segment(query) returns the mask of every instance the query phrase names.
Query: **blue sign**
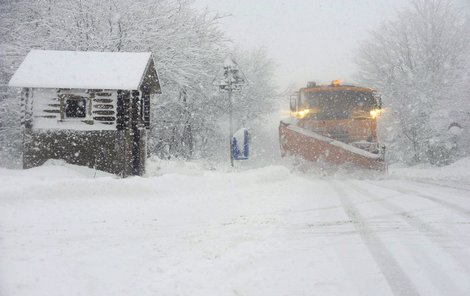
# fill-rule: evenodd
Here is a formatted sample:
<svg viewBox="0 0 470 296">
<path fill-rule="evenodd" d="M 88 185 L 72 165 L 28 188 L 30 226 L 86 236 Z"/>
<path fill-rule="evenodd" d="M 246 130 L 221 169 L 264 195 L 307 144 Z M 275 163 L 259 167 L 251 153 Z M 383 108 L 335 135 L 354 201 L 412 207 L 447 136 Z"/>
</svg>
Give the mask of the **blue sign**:
<svg viewBox="0 0 470 296">
<path fill-rule="evenodd" d="M 247 129 L 243 128 L 242 128 L 235 133 L 232 139 L 232 146 L 231 148 L 232 152 L 232 156 L 234 160 L 247 160 L 249 156 L 249 134 Z"/>
</svg>

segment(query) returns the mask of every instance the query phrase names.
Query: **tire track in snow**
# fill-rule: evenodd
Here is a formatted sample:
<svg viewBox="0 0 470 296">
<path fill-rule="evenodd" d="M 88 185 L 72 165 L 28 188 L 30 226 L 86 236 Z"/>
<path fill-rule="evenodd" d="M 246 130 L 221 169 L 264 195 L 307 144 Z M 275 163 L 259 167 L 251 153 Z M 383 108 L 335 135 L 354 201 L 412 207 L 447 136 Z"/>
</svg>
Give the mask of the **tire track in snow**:
<svg viewBox="0 0 470 296">
<path fill-rule="evenodd" d="M 470 267 L 467 254 L 457 254 L 444 247 L 437 237 L 443 237 L 449 239 L 448 235 L 433 227 L 419 218 L 411 214 L 400 207 L 389 202 L 389 201 L 375 197 L 373 192 L 361 187 L 351 181 L 347 181 L 348 186 L 363 196 L 372 198 L 378 202 L 376 204 L 398 216 L 412 227 L 422 234 L 431 242 L 438 247 L 441 251 L 450 256 L 453 260 L 454 267 L 460 267 L 461 271 L 470 279 Z M 418 254 L 426 258 L 423 261 L 426 265 L 423 270 L 428 273 L 431 271 L 438 273 L 437 278 L 432 279 L 432 283 L 453 283 L 452 279 L 442 269 L 439 264 L 438 264 L 423 251 Z M 444 296 L 444 294 L 457 295 L 465 295 L 455 284 L 452 286 L 447 285 L 443 287 L 439 286 L 437 287 Z M 463 248 L 466 247 L 458 241 L 454 242 Z M 436 234 L 438 236 L 433 236 L 432 234 Z M 461 282 L 465 282 L 464 278 Z M 431 275 L 431 277 L 437 277 L 432 275 Z"/>
<path fill-rule="evenodd" d="M 336 192 L 339 199 L 340 200 L 347 215 L 353 222 L 353 224 L 361 238 L 361 239 L 371 254 L 375 262 L 382 272 L 390 288 L 395 295 L 419 295 L 415 287 L 412 282 L 403 271 L 396 260 L 390 252 L 367 224 L 365 220 L 355 206 L 352 201 L 348 198 L 346 193 L 336 181 L 331 181 L 332 188 Z"/>
<path fill-rule="evenodd" d="M 389 201 L 389 198 L 383 198 L 375 197 L 373 192 L 355 183 L 348 181 L 348 185 L 349 185 L 355 190 L 363 195 L 374 199 L 375 203 L 379 205 L 393 213 L 399 215 L 405 221 L 416 229 L 429 237 L 429 239 L 434 240 L 435 243 L 441 243 L 435 237 L 444 237 L 447 239 L 451 238 L 448 233 L 446 233 L 434 227 L 428 223 L 424 221 L 415 215 L 412 215 L 407 211 L 401 207 L 394 204 Z M 453 241 L 457 244 L 462 247 L 466 247 L 466 245 L 462 245 L 460 241 Z M 380 188 L 382 186 L 378 185 L 376 187 Z M 431 236 L 431 234 L 436 234 L 436 236 Z M 470 273 L 470 263 L 468 269 Z M 366 181 L 368 183 L 372 182 Z"/>
<path fill-rule="evenodd" d="M 462 187 L 462 185 L 451 185 L 442 183 L 438 183 L 438 181 L 433 181 L 417 180 L 413 180 L 414 182 L 428 185 L 432 185 L 436 187 L 450 188 L 456 190 L 470 192 L 470 187 Z"/>
<path fill-rule="evenodd" d="M 458 205 L 451 202 L 446 201 L 431 195 L 422 193 L 412 189 L 394 186 L 394 187 L 387 186 L 383 184 L 379 185 L 370 181 L 364 181 L 376 187 L 380 188 L 384 188 L 389 190 L 398 192 L 402 194 L 416 196 L 433 202 L 441 205 L 452 210 L 457 214 L 466 219 L 470 218 L 470 211 L 466 209 L 462 208 Z"/>
<path fill-rule="evenodd" d="M 375 197 L 373 192 L 369 191 L 369 190 L 349 181 L 348 184 L 356 191 L 367 197 L 373 198 L 376 203 L 384 208 L 397 215 L 398 215 L 405 221 L 412 226 L 417 230 L 428 236 L 430 239 L 435 241 L 435 243 L 439 243 L 432 234 L 436 234 L 437 237 L 451 238 L 448 233 L 446 233 L 436 228 L 414 215 L 411 215 L 409 211 L 406 211 L 401 207 L 389 202 L 389 199 Z M 462 247 L 466 247 L 466 245 L 462 245 L 459 240 L 454 242 Z M 470 263 L 468 268 L 470 272 Z"/>
</svg>

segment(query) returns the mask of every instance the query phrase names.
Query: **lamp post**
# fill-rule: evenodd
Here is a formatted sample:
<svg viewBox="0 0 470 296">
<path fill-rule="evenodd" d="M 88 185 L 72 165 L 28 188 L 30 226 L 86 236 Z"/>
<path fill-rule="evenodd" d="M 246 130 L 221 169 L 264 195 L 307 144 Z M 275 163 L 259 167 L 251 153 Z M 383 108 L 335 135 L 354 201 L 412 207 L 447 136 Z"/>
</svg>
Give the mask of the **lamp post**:
<svg viewBox="0 0 470 296">
<path fill-rule="evenodd" d="M 232 92 L 235 90 L 240 90 L 242 86 L 246 83 L 246 78 L 245 76 L 231 55 L 228 55 L 225 60 L 223 67 L 214 81 L 214 85 L 218 85 L 221 90 L 227 91 L 228 96 L 229 108 L 229 142 L 230 160 L 230 164 L 233 168 L 234 165 L 233 160 L 232 144 L 233 138 L 233 109 Z"/>
</svg>

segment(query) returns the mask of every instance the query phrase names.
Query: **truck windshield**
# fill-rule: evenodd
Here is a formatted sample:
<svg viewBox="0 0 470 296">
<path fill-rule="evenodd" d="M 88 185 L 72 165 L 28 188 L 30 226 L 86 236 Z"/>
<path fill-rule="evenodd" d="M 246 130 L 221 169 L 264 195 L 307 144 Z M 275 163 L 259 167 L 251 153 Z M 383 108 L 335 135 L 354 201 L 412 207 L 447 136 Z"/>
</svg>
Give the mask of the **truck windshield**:
<svg viewBox="0 0 470 296">
<path fill-rule="evenodd" d="M 329 119 L 345 119 L 355 117 L 368 116 L 369 112 L 372 110 L 380 107 L 375 96 L 372 92 L 344 90 L 336 90 L 332 91 L 313 92 L 309 92 L 305 93 L 306 101 L 306 107 L 315 111 L 310 114 L 320 120 Z"/>
</svg>

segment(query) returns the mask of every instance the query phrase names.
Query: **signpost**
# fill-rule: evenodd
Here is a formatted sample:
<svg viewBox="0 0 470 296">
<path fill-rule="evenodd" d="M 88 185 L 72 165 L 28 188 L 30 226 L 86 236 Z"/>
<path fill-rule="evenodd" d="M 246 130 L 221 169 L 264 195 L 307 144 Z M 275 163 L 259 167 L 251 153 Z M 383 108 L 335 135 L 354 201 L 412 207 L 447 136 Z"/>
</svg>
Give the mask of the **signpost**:
<svg viewBox="0 0 470 296">
<path fill-rule="evenodd" d="M 230 163 L 233 168 L 233 154 L 232 150 L 233 128 L 233 109 L 232 92 L 240 89 L 246 82 L 246 78 L 245 76 L 231 55 L 226 57 L 224 62 L 223 69 L 219 73 L 219 74 L 214 81 L 214 85 L 218 85 L 221 90 L 227 91 L 228 95 L 229 107 L 229 141 Z"/>
</svg>

